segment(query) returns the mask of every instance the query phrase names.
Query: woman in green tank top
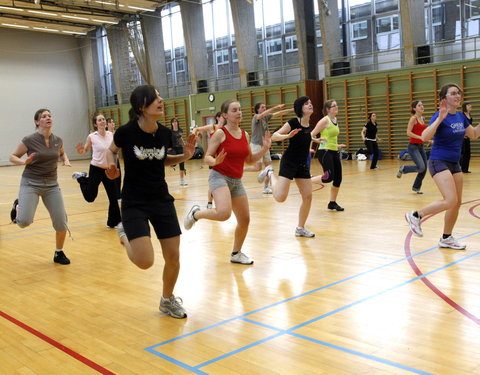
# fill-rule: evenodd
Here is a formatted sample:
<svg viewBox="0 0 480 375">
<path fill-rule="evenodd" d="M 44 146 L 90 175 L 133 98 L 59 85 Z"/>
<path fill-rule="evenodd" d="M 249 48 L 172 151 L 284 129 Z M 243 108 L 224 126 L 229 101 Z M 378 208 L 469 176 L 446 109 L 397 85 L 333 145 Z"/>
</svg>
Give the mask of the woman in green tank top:
<svg viewBox="0 0 480 375">
<path fill-rule="evenodd" d="M 340 207 L 336 201 L 341 183 L 342 179 L 342 169 L 341 160 L 339 152 L 339 148 L 346 146 L 342 144 L 338 144 L 339 127 L 337 121 L 338 106 L 336 100 L 332 99 L 325 102 L 323 109 L 324 117 L 319 121 L 312 132 L 312 141 L 320 144 L 319 149 L 317 152 L 317 157 L 325 173 L 321 176 L 316 176 L 312 178 L 312 183 L 327 183 L 332 182 L 330 193 L 330 201 L 327 208 L 336 211 L 344 211 L 344 208 Z M 320 138 L 315 137 L 320 133 Z"/>
</svg>

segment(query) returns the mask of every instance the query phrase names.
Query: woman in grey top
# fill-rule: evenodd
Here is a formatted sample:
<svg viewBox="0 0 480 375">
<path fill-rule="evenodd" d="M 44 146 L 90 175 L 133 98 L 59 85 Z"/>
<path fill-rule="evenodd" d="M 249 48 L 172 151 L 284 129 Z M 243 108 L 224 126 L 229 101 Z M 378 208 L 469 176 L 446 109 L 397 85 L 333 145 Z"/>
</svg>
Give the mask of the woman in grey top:
<svg viewBox="0 0 480 375">
<path fill-rule="evenodd" d="M 11 213 L 11 220 L 22 228 L 29 226 L 33 221 L 34 216 L 40 197 L 49 212 L 56 235 L 56 248 L 53 261 L 60 264 L 69 264 L 70 261 L 63 252 L 63 247 L 68 229 L 67 224 L 67 217 L 57 177 L 57 162 L 60 157 L 64 166 L 71 166 L 68 158 L 64 150 L 62 139 L 52 133 L 53 122 L 51 112 L 47 109 L 39 109 L 34 116 L 36 132 L 23 138 L 21 142 L 9 157 L 10 162 L 17 165 L 26 165 L 21 180 L 19 196 L 15 201 Z M 27 153 L 27 159 L 21 159 Z"/>
</svg>

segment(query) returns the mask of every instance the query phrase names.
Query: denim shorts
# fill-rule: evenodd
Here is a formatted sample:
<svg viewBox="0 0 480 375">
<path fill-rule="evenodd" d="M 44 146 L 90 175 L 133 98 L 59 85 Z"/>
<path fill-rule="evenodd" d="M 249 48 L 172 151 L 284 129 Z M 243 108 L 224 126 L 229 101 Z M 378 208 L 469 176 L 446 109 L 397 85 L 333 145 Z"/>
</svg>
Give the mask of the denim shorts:
<svg viewBox="0 0 480 375">
<path fill-rule="evenodd" d="M 212 193 L 216 188 L 224 187 L 228 187 L 230 191 L 232 198 L 239 196 L 246 195 L 246 192 L 242 182 L 241 178 L 235 178 L 226 176 L 212 169 L 209 176 L 209 188 Z"/>
<path fill-rule="evenodd" d="M 428 162 L 428 166 L 430 173 L 432 177 L 438 173 L 443 171 L 448 170 L 453 174 L 460 173 L 462 172 L 459 162 L 454 163 L 452 162 L 442 160 L 430 159 Z"/>
</svg>

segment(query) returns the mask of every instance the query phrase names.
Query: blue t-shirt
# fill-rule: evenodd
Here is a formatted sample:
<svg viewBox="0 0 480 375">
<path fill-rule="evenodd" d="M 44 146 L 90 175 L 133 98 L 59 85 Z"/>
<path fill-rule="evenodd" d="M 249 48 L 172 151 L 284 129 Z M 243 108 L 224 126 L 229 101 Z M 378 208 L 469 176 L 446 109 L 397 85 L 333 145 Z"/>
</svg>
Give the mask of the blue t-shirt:
<svg viewBox="0 0 480 375">
<path fill-rule="evenodd" d="M 445 119 L 439 125 L 433 138 L 434 142 L 430 154 L 430 159 L 438 160 L 442 160 L 455 163 L 459 162 L 461 154 L 462 144 L 466 133 L 465 129 L 470 125 L 465 116 L 461 112 L 457 112 L 453 114 L 448 113 Z M 438 118 L 439 112 L 437 111 L 432 117 L 429 126 Z"/>
</svg>

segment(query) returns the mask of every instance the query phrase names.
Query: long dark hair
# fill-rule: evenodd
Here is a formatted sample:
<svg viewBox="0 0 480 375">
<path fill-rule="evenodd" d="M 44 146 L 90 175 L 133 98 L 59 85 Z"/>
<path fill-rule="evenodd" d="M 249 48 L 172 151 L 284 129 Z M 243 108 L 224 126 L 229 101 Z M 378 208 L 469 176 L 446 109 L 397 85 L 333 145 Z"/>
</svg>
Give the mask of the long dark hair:
<svg viewBox="0 0 480 375">
<path fill-rule="evenodd" d="M 258 102 L 260 103 L 256 103 L 254 107 L 254 113 L 257 114 L 258 114 L 258 111 L 261 105 L 265 103 L 262 102 Z"/>
<path fill-rule="evenodd" d="M 470 102 L 464 102 L 462 105 L 462 111 L 463 113 L 467 113 L 467 106 L 471 104 Z"/>
<path fill-rule="evenodd" d="M 411 114 L 414 115 L 416 114 L 415 108 L 418 104 L 418 103 L 422 102 L 420 100 L 416 100 L 412 102 L 411 105 Z"/>
<path fill-rule="evenodd" d="M 157 99 L 158 95 L 157 91 L 155 87 L 151 85 L 142 85 L 135 88 L 132 93 L 130 99 L 131 108 L 129 111 L 129 117 L 131 121 L 138 120 L 141 115 L 142 117 L 142 108 L 150 105 Z"/>
<path fill-rule="evenodd" d="M 174 130 L 173 125 L 173 123 L 176 119 L 177 122 L 177 126 L 179 128 L 175 131 L 180 131 L 178 132 L 182 133 L 182 130 L 179 123 L 178 118 L 175 117 L 170 120 L 171 129 Z"/>
<path fill-rule="evenodd" d="M 295 100 L 293 105 L 294 111 L 297 116 L 297 117 L 301 118 L 303 117 L 303 113 L 302 109 L 304 104 L 310 100 L 311 99 L 307 96 L 303 96 L 301 97 L 300 97 Z"/>
</svg>

